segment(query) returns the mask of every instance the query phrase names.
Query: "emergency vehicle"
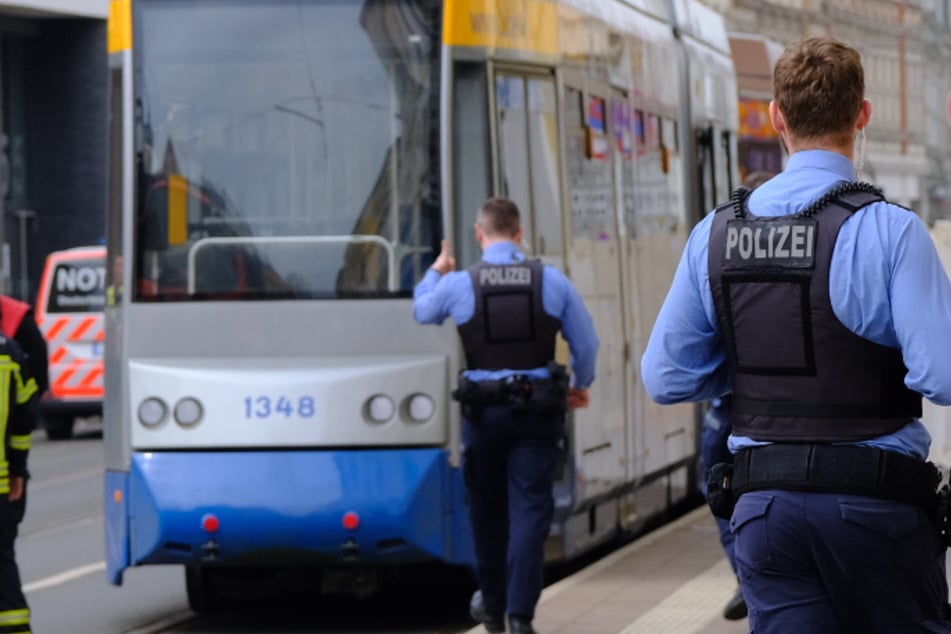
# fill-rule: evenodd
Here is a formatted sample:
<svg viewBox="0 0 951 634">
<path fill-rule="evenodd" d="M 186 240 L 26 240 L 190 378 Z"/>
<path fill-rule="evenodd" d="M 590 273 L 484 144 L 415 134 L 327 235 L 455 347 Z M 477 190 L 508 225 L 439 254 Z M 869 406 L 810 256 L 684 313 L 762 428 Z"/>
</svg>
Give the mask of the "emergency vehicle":
<svg viewBox="0 0 951 634">
<path fill-rule="evenodd" d="M 50 386 L 40 403 L 42 421 L 49 439 L 63 439 L 71 437 L 76 417 L 101 415 L 104 392 L 103 342 L 105 334 L 103 320 L 106 247 L 89 245 L 50 253 L 47 257 L 35 308 L 37 322 L 48 344 Z"/>
</svg>

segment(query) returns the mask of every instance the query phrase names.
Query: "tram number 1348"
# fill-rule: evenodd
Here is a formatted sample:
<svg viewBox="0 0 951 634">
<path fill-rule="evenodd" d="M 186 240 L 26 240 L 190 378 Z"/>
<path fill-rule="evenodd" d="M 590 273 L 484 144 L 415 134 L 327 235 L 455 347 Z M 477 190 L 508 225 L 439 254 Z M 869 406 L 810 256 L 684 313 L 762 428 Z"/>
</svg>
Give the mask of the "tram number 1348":
<svg viewBox="0 0 951 634">
<path fill-rule="evenodd" d="M 292 418 L 313 418 L 316 412 L 316 401 L 313 396 L 305 395 L 297 397 L 282 395 L 251 395 L 243 399 L 244 413 L 245 419 Z"/>
</svg>

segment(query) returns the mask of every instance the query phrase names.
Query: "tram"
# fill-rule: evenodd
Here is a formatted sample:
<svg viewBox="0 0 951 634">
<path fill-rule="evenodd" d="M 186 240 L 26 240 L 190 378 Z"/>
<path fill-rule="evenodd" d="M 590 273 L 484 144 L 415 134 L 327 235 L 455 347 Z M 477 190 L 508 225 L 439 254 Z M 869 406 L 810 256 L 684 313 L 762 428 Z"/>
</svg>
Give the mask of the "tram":
<svg viewBox="0 0 951 634">
<path fill-rule="evenodd" d="M 523 213 L 525 252 L 565 271 L 582 293 L 602 340 L 590 407 L 570 416 L 569 452 L 555 491 L 556 515 L 546 553 L 549 561 L 569 560 L 623 531 L 634 531 L 695 493 L 696 406 L 657 406 L 641 388 L 638 363 L 692 225 L 736 184 L 736 78 L 721 17 L 693 0 L 112 0 L 109 33 L 111 95 L 104 421 L 107 576 L 116 585 L 131 565 L 183 564 L 190 606 L 199 611 L 214 607 L 223 579 L 239 571 L 307 565 L 320 573 L 326 591 L 371 592 L 383 574 L 425 562 L 472 566 L 473 552 L 460 466 L 459 412 L 449 395 L 464 360 L 453 325 L 421 327 L 413 321 L 412 290 L 448 237 L 461 267 L 480 257 L 471 226 L 483 200 L 498 193 L 514 199 Z"/>
</svg>

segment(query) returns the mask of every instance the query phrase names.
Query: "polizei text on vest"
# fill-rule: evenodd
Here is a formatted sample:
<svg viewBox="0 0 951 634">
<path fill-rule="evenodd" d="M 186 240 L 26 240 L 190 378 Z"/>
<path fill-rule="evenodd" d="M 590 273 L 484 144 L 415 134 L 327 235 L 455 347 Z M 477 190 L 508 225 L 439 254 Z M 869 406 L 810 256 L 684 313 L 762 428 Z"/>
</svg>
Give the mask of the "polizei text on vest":
<svg viewBox="0 0 951 634">
<path fill-rule="evenodd" d="M 736 264 L 743 263 L 787 266 L 794 262 L 801 264 L 814 259 L 816 234 L 816 222 L 811 219 L 792 218 L 773 221 L 730 221 L 727 227 L 725 260 L 729 263 Z"/>
<path fill-rule="evenodd" d="M 488 267 L 482 268 L 479 272 L 479 281 L 480 285 L 487 286 L 532 285 L 532 272 L 530 268 L 519 266 L 503 266 L 501 267 Z"/>
</svg>

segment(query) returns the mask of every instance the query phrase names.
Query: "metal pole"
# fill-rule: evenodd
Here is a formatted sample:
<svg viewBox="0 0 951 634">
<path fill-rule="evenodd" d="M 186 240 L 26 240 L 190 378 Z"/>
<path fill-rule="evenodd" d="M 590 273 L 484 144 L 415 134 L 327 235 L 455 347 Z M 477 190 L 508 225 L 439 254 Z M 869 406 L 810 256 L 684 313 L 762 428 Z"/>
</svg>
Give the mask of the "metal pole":
<svg viewBox="0 0 951 634">
<path fill-rule="evenodd" d="M 19 209 L 15 213 L 18 220 L 19 236 L 19 243 L 18 247 L 19 255 L 19 277 L 20 281 L 19 298 L 23 301 L 29 302 L 29 292 L 28 259 L 27 230 L 28 221 L 36 216 L 35 212 L 31 210 Z"/>
</svg>

